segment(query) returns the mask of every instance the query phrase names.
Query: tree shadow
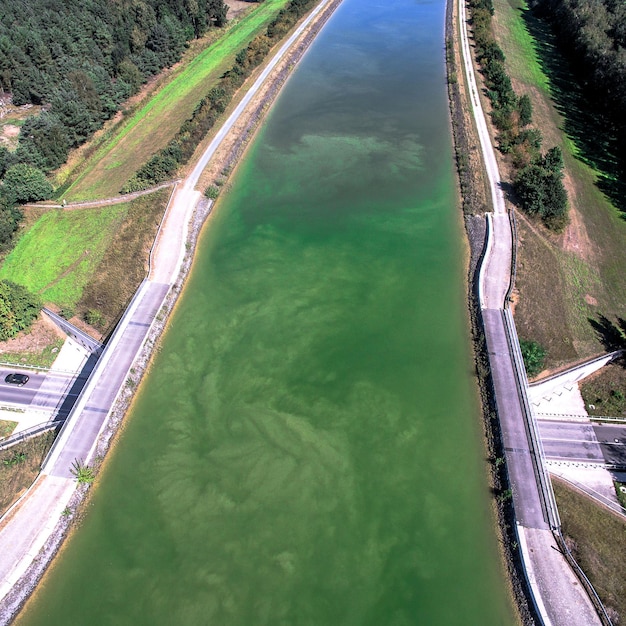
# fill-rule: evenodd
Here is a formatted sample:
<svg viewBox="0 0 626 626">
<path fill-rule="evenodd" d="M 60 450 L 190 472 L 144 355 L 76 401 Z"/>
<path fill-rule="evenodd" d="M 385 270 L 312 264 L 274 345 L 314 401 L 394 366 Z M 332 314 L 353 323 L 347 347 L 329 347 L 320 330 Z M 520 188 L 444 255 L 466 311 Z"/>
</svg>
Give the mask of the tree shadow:
<svg viewBox="0 0 626 626">
<path fill-rule="evenodd" d="M 539 62 L 542 70 L 549 79 L 550 92 L 556 107 L 564 119 L 563 130 L 576 147 L 578 159 L 600 173 L 596 185 L 613 203 L 622 212 L 622 218 L 626 220 L 626 152 L 620 141 L 617 127 L 605 116 L 601 113 L 601 103 L 593 103 L 576 78 L 571 64 L 557 46 L 556 36 L 548 22 L 531 11 L 522 9 L 521 14 L 528 31 L 535 41 Z"/>
<path fill-rule="evenodd" d="M 596 319 L 592 318 L 587 318 L 596 333 L 600 341 L 607 351 L 611 352 L 617 350 L 626 349 L 626 320 L 619 317 L 616 324 L 600 313 Z"/>
</svg>

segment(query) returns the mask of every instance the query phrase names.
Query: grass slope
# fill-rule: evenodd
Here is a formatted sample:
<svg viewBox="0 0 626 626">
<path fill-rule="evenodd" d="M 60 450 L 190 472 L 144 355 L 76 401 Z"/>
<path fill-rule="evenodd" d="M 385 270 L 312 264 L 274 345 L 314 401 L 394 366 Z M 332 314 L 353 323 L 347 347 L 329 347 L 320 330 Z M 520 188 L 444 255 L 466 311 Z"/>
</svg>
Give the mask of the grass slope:
<svg viewBox="0 0 626 626">
<path fill-rule="evenodd" d="M 527 11 L 525 3 L 519 0 L 495 0 L 495 35 L 505 54 L 507 68 L 517 93 L 528 93 L 532 100 L 534 125 L 542 130 L 545 150 L 557 144 L 562 148 L 566 167 L 565 180 L 571 207 L 571 221 L 564 233 L 557 236 L 548 232 L 541 224 L 520 218 L 520 242 L 517 286 L 520 298 L 516 310 L 516 321 L 521 337 L 537 340 L 548 349 L 548 363 L 551 367 L 603 351 L 602 337 L 592 322 L 602 315 L 612 320 L 623 317 L 626 309 L 626 224 L 619 210 L 600 189 L 606 176 L 602 160 L 590 152 L 593 148 L 588 136 L 600 137 L 600 130 L 593 127 L 593 112 L 589 112 L 565 61 L 556 52 L 550 31 Z"/>
<path fill-rule="evenodd" d="M 122 186 L 149 157 L 169 142 L 181 125 L 192 113 L 198 102 L 231 64 L 236 54 L 287 4 L 288 0 L 266 0 L 252 11 L 228 27 L 223 34 L 195 57 L 181 64 L 172 74 L 171 78 L 131 116 L 100 139 L 101 143 L 89 158 L 78 177 L 64 192 L 64 198 L 73 201 L 108 197 L 116 195 Z M 59 173 L 60 182 L 73 176 L 66 168 Z"/>
<path fill-rule="evenodd" d="M 100 262 L 108 246 L 128 211 L 128 203 L 106 207 L 75 211 L 53 210 L 43 215 L 20 239 L 16 247 L 8 256 L 0 269 L 0 279 L 8 279 L 25 286 L 30 290 L 39 294 L 45 302 L 54 303 L 61 307 L 73 308 L 82 295 L 82 290 Z"/>
<path fill-rule="evenodd" d="M 164 189 L 156 193 L 140 197 L 130 202 L 110 206 L 69 211 L 52 210 L 44 214 L 23 234 L 14 250 L 8 256 L 0 269 L 0 279 L 8 279 L 20 284 L 41 295 L 44 302 L 83 313 L 89 310 L 96 310 L 104 317 L 101 330 L 105 330 L 119 315 L 146 274 L 148 255 L 171 191 Z"/>
<path fill-rule="evenodd" d="M 577 561 L 593 585 L 608 610 L 617 612 L 622 619 L 626 619 L 626 593 L 624 593 L 624 582 L 626 578 L 626 559 L 623 558 L 626 553 L 626 521 L 596 505 L 585 496 L 570 488 L 560 480 L 553 479 L 553 485 L 562 522 L 563 532 Z M 613 624 L 622 623 L 621 619 L 615 619 L 612 613 Z"/>
<path fill-rule="evenodd" d="M 55 437 L 54 433 L 50 431 L 39 436 L 28 440 L 0 453 L 0 516 L 30 487 L 39 472 L 41 464 L 53 442 Z"/>
</svg>

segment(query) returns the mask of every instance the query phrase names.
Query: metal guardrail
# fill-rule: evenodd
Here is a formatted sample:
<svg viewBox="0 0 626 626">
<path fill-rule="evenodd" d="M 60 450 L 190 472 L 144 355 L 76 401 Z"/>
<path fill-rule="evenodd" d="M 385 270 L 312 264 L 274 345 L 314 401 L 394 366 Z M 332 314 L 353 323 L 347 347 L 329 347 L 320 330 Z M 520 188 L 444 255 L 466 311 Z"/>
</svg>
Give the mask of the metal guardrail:
<svg viewBox="0 0 626 626">
<path fill-rule="evenodd" d="M 552 530 L 560 528 L 560 519 L 556 502 L 544 461 L 545 457 L 536 422 L 529 403 L 526 389 L 528 385 L 522 356 L 515 326 L 510 308 L 506 307 L 502 312 L 505 329 L 510 350 L 512 356 L 517 387 L 528 435 L 528 439 L 542 502 L 548 523 Z"/>
<path fill-rule="evenodd" d="M 15 434 L 0 440 L 0 450 L 5 450 L 25 440 L 47 431 L 54 429 L 62 425 L 63 421 L 59 420 L 57 421 L 51 421 L 34 426 L 19 432 Z"/>
<path fill-rule="evenodd" d="M 543 412 L 539 413 L 535 413 L 540 420 L 550 421 L 553 417 L 553 421 L 560 420 L 565 421 L 569 420 L 578 422 L 583 421 L 587 422 L 588 421 L 604 423 L 626 424 L 626 417 L 603 416 L 576 414 L 558 413 L 548 413 Z"/>
<path fill-rule="evenodd" d="M 597 362 L 610 357 L 610 359 L 607 363 L 617 358 L 626 352 L 626 350 L 621 349 L 592 358 L 569 368 L 546 377 L 539 380 L 536 380 L 529 384 L 530 387 L 538 386 L 555 379 Z"/>
<path fill-rule="evenodd" d="M 76 341 L 92 354 L 101 352 L 103 347 L 101 343 L 94 339 L 89 335 L 72 324 L 67 320 L 45 307 L 42 310 L 60 329 Z"/>
</svg>

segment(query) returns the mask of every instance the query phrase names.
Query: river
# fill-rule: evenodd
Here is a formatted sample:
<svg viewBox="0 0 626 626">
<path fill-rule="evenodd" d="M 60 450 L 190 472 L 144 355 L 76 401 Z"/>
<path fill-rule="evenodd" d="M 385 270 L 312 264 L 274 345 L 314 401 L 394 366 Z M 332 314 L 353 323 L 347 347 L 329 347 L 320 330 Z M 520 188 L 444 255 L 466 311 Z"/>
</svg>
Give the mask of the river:
<svg viewBox="0 0 626 626">
<path fill-rule="evenodd" d="M 21 625 L 213 624 L 218 625 L 506 625 L 514 623 L 490 514 L 480 422 L 470 356 L 463 279 L 463 239 L 456 199 L 445 80 L 443 0 L 344 0 L 293 74 L 202 235 L 193 271 L 154 361 L 80 524 L 17 622 Z"/>
</svg>

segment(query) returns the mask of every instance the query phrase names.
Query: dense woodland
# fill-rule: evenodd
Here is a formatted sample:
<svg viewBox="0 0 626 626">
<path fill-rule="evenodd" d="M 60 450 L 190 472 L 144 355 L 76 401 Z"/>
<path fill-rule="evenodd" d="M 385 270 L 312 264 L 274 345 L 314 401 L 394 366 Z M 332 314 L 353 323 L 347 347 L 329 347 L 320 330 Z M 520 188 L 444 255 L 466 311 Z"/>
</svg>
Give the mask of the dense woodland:
<svg viewBox="0 0 626 626">
<path fill-rule="evenodd" d="M 0 176 L 3 180 L 0 190 L 0 246 L 6 243 L 20 216 L 16 203 L 48 197 L 52 189 L 45 185 L 41 174 L 54 170 L 66 160 L 69 150 L 81 144 L 118 110 L 121 103 L 137 91 L 148 78 L 179 59 L 189 40 L 201 36 L 211 25 L 220 26 L 225 23 L 227 8 L 222 0 L 12 0 L 0 3 L 0 93 L 11 94 L 15 105 L 30 104 L 43 105 L 43 112 L 26 120 L 22 126 L 17 149 L 13 153 L 0 146 Z M 26 190 L 24 175 L 36 183 L 31 195 Z"/>
<path fill-rule="evenodd" d="M 515 198 L 523 210 L 530 215 L 539 217 L 548 228 L 559 231 L 567 224 L 568 199 L 563 183 L 563 163 L 561 149 L 555 146 L 542 154 L 542 133 L 532 126 L 532 103 L 527 94 L 519 95 L 515 93 L 505 67 L 505 55 L 497 43 L 492 32 L 491 21 L 494 11 L 492 0 L 470 0 L 472 27 L 475 44 L 475 53 L 482 72 L 491 106 L 490 114 L 494 125 L 498 132 L 497 138 L 499 151 L 508 156 L 514 170 L 513 183 Z"/>
<path fill-rule="evenodd" d="M 626 70 L 626 0 L 532 0 L 529 4 L 537 15 L 550 21 L 557 35 L 560 47 L 569 57 L 572 62 L 572 67 L 585 89 L 587 96 L 599 110 L 603 112 L 612 122 L 621 147 L 621 158 L 626 161 Z"/>
</svg>

